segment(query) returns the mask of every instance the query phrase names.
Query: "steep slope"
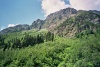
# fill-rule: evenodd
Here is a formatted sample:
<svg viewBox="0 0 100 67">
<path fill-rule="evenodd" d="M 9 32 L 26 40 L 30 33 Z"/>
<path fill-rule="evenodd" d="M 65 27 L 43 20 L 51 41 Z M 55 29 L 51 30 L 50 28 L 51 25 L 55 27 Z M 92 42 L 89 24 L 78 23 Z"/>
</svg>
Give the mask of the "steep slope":
<svg viewBox="0 0 100 67">
<path fill-rule="evenodd" d="M 92 34 L 96 32 L 99 32 L 100 30 L 100 15 L 97 11 L 97 13 L 93 11 L 78 11 L 76 15 L 72 17 L 69 18 L 61 24 L 54 29 L 56 30 L 53 30 L 54 32 L 60 34 L 58 35 L 66 36 L 70 36 L 68 37 L 73 36 L 80 34 L 82 35 L 85 34 Z"/>
<path fill-rule="evenodd" d="M 44 28 L 46 28 L 52 32 L 56 32 L 56 33 L 60 34 L 64 33 L 64 35 L 73 36 L 75 35 L 78 30 L 75 29 L 75 26 L 72 25 L 77 25 L 77 24 L 84 25 L 88 23 L 89 22 L 90 22 L 91 25 L 93 23 L 95 25 L 99 24 L 100 20 L 100 11 L 92 10 L 88 11 L 82 10 L 77 11 L 76 9 L 71 8 L 67 8 L 62 10 L 61 10 L 57 12 L 51 14 L 47 17 L 45 21 Z M 71 21 L 73 22 L 68 25 L 65 24 L 65 20 L 67 24 L 67 20 L 69 23 L 69 21 L 72 22 L 69 20 L 73 20 Z M 66 25 L 67 27 L 66 28 L 62 25 Z M 80 22 L 85 23 L 84 24 L 79 24 L 82 23 Z M 60 29 L 56 29 L 59 27 L 61 28 Z M 66 29 L 70 29 L 71 30 L 66 30 Z M 61 25 L 63 28 L 60 27 Z M 88 22 L 86 23 L 83 22 Z M 90 26 L 89 23 L 88 25 Z M 65 30 L 67 31 L 64 31 Z M 68 33 L 69 32 L 71 33 Z"/>
<path fill-rule="evenodd" d="M 68 8 L 61 10 L 57 12 L 53 13 L 46 17 L 48 18 L 45 19 L 45 23 L 43 27 L 49 29 L 47 30 L 52 30 L 53 29 L 57 26 L 63 22 L 68 18 L 74 16 L 77 12 L 77 10 L 72 8 Z"/>
<path fill-rule="evenodd" d="M 100 38 L 100 34 L 96 35 L 97 36 L 92 35 L 86 36 L 88 37 L 78 38 L 69 38 L 57 37 L 59 36 L 54 37 L 54 41 L 44 41 L 40 42 L 41 40 L 39 39 L 41 39 L 40 35 L 36 37 L 37 34 L 42 34 L 42 32 L 33 31 L 32 29 L 32 31 L 22 32 L 17 33 L 13 34 L 14 33 L 9 34 L 7 37 L 5 41 L 2 41 L 2 38 L 4 37 L 0 37 L 0 46 L 2 45 L 3 46 L 5 45 L 5 47 L 0 47 L 1 48 L 0 51 L 0 67 L 100 67 Z M 31 34 L 29 33 L 33 34 L 31 36 L 27 35 L 27 34 Z M 1 44 L 5 42 L 6 44 Z M 22 37 L 20 40 L 19 37 Z M 35 37 L 33 36 L 34 34 L 35 36 Z M 45 36 L 45 31 L 44 34 Z M 25 37 L 23 37 L 24 35 Z M 26 36 L 25 35 L 26 33 Z M 43 38 L 44 40 L 44 37 Z"/>
</svg>

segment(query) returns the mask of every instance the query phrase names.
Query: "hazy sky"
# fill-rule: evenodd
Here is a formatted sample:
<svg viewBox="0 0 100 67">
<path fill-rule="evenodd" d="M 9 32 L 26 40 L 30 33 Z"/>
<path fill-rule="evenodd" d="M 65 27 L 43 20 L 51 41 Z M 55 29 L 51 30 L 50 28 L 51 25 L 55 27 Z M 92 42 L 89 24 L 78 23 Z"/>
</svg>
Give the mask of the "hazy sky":
<svg viewBox="0 0 100 67">
<path fill-rule="evenodd" d="M 83 10 L 100 10 L 100 0 L 0 0 L 0 30 L 4 28 L 14 26 L 18 24 L 31 24 L 34 20 L 39 19 L 45 19 L 49 14 L 60 10 L 65 8 L 70 7 L 74 8 L 78 10 L 82 9 Z"/>
</svg>

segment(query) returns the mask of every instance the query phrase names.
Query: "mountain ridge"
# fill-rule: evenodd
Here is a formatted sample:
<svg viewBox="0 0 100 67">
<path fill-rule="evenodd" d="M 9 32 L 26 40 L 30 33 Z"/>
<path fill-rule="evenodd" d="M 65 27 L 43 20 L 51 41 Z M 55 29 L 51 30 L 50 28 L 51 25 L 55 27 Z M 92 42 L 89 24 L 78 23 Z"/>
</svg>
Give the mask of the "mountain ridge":
<svg viewBox="0 0 100 67">
<path fill-rule="evenodd" d="M 69 28 L 67 26 L 67 29 L 65 28 L 67 30 L 75 34 L 72 35 L 73 37 L 77 32 L 76 33 L 74 32 L 76 31 L 72 32 L 72 30 L 68 30 L 71 26 L 73 28 L 71 25 L 73 25 L 74 22 L 78 21 L 76 22 L 79 22 L 74 25 L 76 25 L 81 22 L 82 20 L 83 22 L 83 19 L 87 21 L 91 21 L 93 23 L 98 24 L 99 23 L 100 25 L 100 11 L 92 10 L 87 11 L 83 10 L 77 10 L 73 8 L 65 8 L 67 9 L 63 9 L 59 11 L 58 11 L 47 16 L 48 17 L 44 20 L 38 19 L 36 21 L 32 21 L 34 22 L 30 25 L 28 25 L 26 24 L 20 26 L 22 27 L 19 27 L 20 25 L 18 25 L 14 27 L 7 28 L 1 31 L 0 32 L 1 34 L 5 34 L 14 32 L 18 32 L 26 30 L 37 29 L 39 30 L 45 28 L 50 31 L 54 33 L 59 34 L 59 32 L 66 32 L 64 31 L 60 31 L 58 27 L 60 27 L 66 20 L 66 22 L 69 21 L 70 18 L 75 19 L 75 18 L 78 20 L 73 20 L 73 23 L 72 24 L 70 24 Z M 21 29 L 18 29 L 16 30 L 17 27 Z M 71 33 L 67 33 L 65 34 L 69 34 Z M 61 29 L 64 30 L 64 28 Z M 24 26 L 26 25 L 26 27 Z"/>
</svg>

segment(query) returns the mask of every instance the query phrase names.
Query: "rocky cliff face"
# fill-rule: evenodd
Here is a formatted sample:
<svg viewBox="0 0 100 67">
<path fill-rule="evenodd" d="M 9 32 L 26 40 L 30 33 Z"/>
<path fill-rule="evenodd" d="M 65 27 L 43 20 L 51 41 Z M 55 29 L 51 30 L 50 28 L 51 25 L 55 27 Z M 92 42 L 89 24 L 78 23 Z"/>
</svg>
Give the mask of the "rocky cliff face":
<svg viewBox="0 0 100 67">
<path fill-rule="evenodd" d="M 51 14 L 45 19 L 45 23 L 43 27 L 45 27 L 50 30 L 54 29 L 54 28 L 60 24 L 68 18 L 74 16 L 77 12 L 77 10 L 72 8 L 67 8 L 62 10 L 61 10 L 57 12 Z"/>
<path fill-rule="evenodd" d="M 78 11 L 76 15 L 67 19 L 65 20 L 67 21 L 65 21 L 55 28 L 53 31 L 58 34 L 63 36 L 67 36 L 68 37 L 69 36 L 70 37 L 80 34 L 82 35 L 87 34 L 93 34 L 100 31 L 100 16 L 99 12 L 95 13 L 94 11 Z"/>
<path fill-rule="evenodd" d="M 77 21 L 79 18 L 79 21 L 83 21 L 83 19 L 86 20 L 91 21 L 91 22 L 96 24 L 100 22 L 100 17 L 99 19 L 100 11 L 93 10 L 87 11 L 81 10 L 77 11 L 76 9 L 71 8 L 67 8 L 62 10 L 61 10 L 57 12 L 50 14 L 45 20 L 44 28 L 45 26 L 48 30 L 52 31 L 58 26 L 62 24 L 66 19 L 72 18 L 75 17 L 73 18 L 78 17 Z M 95 17 L 96 17 L 96 18 L 95 19 Z M 74 22 L 75 22 L 75 21 L 74 20 Z"/>
</svg>

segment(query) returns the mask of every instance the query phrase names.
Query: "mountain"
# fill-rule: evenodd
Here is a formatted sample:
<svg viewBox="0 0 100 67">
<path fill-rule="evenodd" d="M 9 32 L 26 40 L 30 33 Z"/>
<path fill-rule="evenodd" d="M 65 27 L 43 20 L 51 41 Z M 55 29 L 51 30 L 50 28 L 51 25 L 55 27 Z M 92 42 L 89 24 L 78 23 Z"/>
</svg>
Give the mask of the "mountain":
<svg viewBox="0 0 100 67">
<path fill-rule="evenodd" d="M 77 10 L 74 9 L 73 8 L 67 8 L 57 12 L 53 13 L 48 16 L 47 17 L 45 20 L 40 20 L 40 19 L 37 19 L 36 21 L 33 21 L 33 23 L 29 26 L 30 29 L 28 29 L 29 31 L 30 29 L 41 29 L 41 28 L 45 28 L 47 29 L 50 30 L 50 29 L 54 28 L 67 19 L 68 17 L 70 17 L 77 13 Z M 0 33 L 3 34 L 11 33 L 16 31 L 16 32 L 19 32 L 19 30 L 15 30 L 16 29 L 16 26 L 15 27 L 7 28 L 3 30 Z M 20 30 L 20 31 L 23 31 L 24 29 L 23 30 Z M 24 27 L 25 25 L 22 25 Z M 25 30 L 26 30 L 26 29 Z M 9 31 L 10 30 L 10 31 Z"/>
<path fill-rule="evenodd" d="M 0 34 L 5 34 L 10 33 L 23 31 L 27 30 L 36 29 L 40 30 L 42 27 L 44 23 L 44 20 L 37 19 L 36 21 L 35 21 L 30 25 L 25 24 L 17 25 L 13 27 L 9 27 L 5 29 L 4 28 L 1 32 L 0 30 Z"/>
<path fill-rule="evenodd" d="M 7 28 L 2 30 L 1 32 L 0 30 L 0 34 L 5 34 L 9 33 L 18 32 L 26 30 L 30 30 L 30 26 L 26 24 L 20 25 L 22 24 L 18 25 L 15 25 L 17 26 Z"/>
<path fill-rule="evenodd" d="M 100 25 L 99 27 L 100 23 L 100 11 L 92 10 L 87 11 L 83 10 L 78 10 L 71 8 L 65 8 L 67 9 L 63 9 L 59 11 L 58 11 L 47 16 L 48 17 L 44 20 L 38 19 L 31 24 L 30 26 L 28 25 L 18 25 L 14 27 L 7 28 L 1 31 L 1 34 L 11 33 L 13 32 L 17 32 L 25 30 L 37 29 L 39 30 L 45 28 L 50 31 L 56 34 L 58 34 L 62 36 L 70 36 L 68 37 L 74 36 L 79 33 L 88 30 L 92 32 L 96 32 L 95 30 L 99 29 Z"/>
<path fill-rule="evenodd" d="M 57 12 L 50 14 L 45 20 L 45 22 L 44 27 L 50 31 L 55 33 L 56 34 L 61 35 L 59 36 L 63 36 L 72 37 L 77 35 L 80 34 L 82 35 L 87 33 L 89 34 L 98 32 L 100 29 L 100 11 L 92 10 L 88 11 L 82 10 L 78 10 L 78 11 L 75 9 L 71 8 L 67 8 L 62 10 L 61 10 Z"/>
<path fill-rule="evenodd" d="M 45 22 L 44 27 L 45 27 L 50 30 L 55 28 L 57 26 L 64 22 L 67 18 L 74 16 L 77 12 L 77 10 L 72 8 L 67 8 L 62 10 L 61 10 L 57 12 L 53 13 L 48 16 L 47 17 L 45 20 Z"/>
<path fill-rule="evenodd" d="M 41 29 L 45 22 L 43 21 L 45 20 L 36 19 L 38 20 L 34 21 L 30 27 L 32 29 Z"/>
<path fill-rule="evenodd" d="M 51 14 L 44 20 L 37 19 L 37 20 L 32 23 L 32 25 L 28 25 L 26 24 L 22 25 L 18 25 L 14 27 L 10 27 L 5 29 L 1 31 L 2 32 L 0 33 L 5 35 L 0 35 L 0 67 L 100 67 L 100 11 L 92 10 L 88 11 L 82 10 L 78 10 L 78 11 L 72 8 L 67 8 Z"/>
<path fill-rule="evenodd" d="M 67 21 L 65 21 L 58 26 L 53 30 L 54 32 L 60 34 L 58 35 L 66 36 L 70 36 L 68 37 L 73 36 L 74 36 L 78 34 L 82 34 L 81 35 L 88 33 L 88 34 L 92 34 L 97 32 L 100 31 L 100 12 L 99 14 L 94 12 L 95 11 L 78 11 L 77 14 L 72 17 L 71 17 L 67 19 L 65 20 Z"/>
</svg>

